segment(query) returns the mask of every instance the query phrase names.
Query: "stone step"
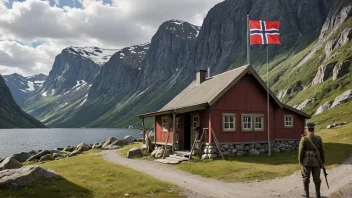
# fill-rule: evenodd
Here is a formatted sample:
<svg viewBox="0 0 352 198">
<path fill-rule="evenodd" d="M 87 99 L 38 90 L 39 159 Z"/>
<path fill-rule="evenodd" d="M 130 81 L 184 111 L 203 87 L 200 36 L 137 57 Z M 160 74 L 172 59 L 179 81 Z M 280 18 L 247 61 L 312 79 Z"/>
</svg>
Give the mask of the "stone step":
<svg viewBox="0 0 352 198">
<path fill-rule="evenodd" d="M 174 154 L 175 155 L 170 155 L 169 158 L 173 158 L 181 161 L 188 161 L 188 158 L 178 156 Z"/>
<path fill-rule="evenodd" d="M 155 160 L 155 161 L 166 164 L 177 164 L 181 162 L 181 161 L 174 158 L 166 157 L 168 158 L 162 159 Z"/>
</svg>

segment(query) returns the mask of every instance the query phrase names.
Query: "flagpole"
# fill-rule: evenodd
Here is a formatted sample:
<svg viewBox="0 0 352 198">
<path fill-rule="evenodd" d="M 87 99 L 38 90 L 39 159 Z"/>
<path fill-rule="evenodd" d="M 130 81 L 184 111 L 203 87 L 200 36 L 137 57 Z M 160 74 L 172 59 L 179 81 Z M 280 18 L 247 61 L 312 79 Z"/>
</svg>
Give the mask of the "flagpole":
<svg viewBox="0 0 352 198">
<path fill-rule="evenodd" d="M 267 90 L 268 88 L 267 93 L 267 117 L 268 133 L 268 156 L 271 156 L 271 150 L 270 133 L 270 103 L 269 98 L 270 100 L 269 94 L 270 90 L 269 81 L 269 65 L 268 61 L 269 63 L 268 50 L 269 46 L 267 45 L 266 44 L 267 60 Z"/>
<path fill-rule="evenodd" d="M 249 66 L 250 64 L 250 32 L 249 28 L 250 30 L 249 25 L 249 15 L 247 15 L 247 61 Z"/>
</svg>

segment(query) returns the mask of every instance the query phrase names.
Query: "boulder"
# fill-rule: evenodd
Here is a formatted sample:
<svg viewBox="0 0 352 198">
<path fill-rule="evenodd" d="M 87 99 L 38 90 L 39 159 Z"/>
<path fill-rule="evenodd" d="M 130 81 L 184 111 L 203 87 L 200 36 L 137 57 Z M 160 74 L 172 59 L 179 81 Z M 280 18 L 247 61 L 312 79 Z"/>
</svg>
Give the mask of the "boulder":
<svg viewBox="0 0 352 198">
<path fill-rule="evenodd" d="M 311 84 L 312 86 L 323 82 L 333 75 L 333 71 L 334 67 L 335 66 L 337 62 L 333 62 L 326 65 L 322 66 L 319 67 L 315 77 L 312 81 Z"/>
<path fill-rule="evenodd" d="M 252 156 L 256 156 L 260 154 L 258 151 L 259 150 L 254 149 L 251 149 L 248 151 L 248 155 Z"/>
<path fill-rule="evenodd" d="M 68 157 L 72 157 L 82 153 L 84 151 L 82 150 L 75 150 L 69 154 Z"/>
<path fill-rule="evenodd" d="M 271 151 L 274 153 L 280 153 L 280 149 L 276 148 L 273 148 Z"/>
<path fill-rule="evenodd" d="M 69 146 L 68 146 L 66 147 L 61 151 L 71 152 L 76 148 Z"/>
<path fill-rule="evenodd" d="M 44 150 L 32 156 L 26 160 L 28 162 L 36 160 L 38 160 L 43 156 L 51 153 L 47 150 Z"/>
<path fill-rule="evenodd" d="M 125 141 L 121 140 L 117 140 L 113 141 L 110 145 L 111 146 L 112 145 L 123 146 L 127 145 Z"/>
<path fill-rule="evenodd" d="M 5 158 L 1 158 L 0 156 L 0 163 L 2 163 L 4 159 Z"/>
<path fill-rule="evenodd" d="M 21 163 L 26 161 L 31 155 L 27 152 L 19 152 L 21 153 L 17 153 L 11 156 L 11 157 L 15 159 L 19 162 L 21 162 Z"/>
<path fill-rule="evenodd" d="M 61 148 L 59 147 L 57 148 L 56 149 L 56 150 L 61 151 L 65 148 Z"/>
<path fill-rule="evenodd" d="M 351 62 L 348 60 L 344 61 L 343 62 L 336 65 L 333 70 L 333 80 L 337 80 L 339 78 L 343 77 L 345 75 L 349 72 L 349 66 L 351 71 L 352 71 L 351 66 Z"/>
<path fill-rule="evenodd" d="M 223 153 L 222 151 L 222 155 L 225 157 L 228 157 L 230 153 L 229 151 L 225 151 Z"/>
<path fill-rule="evenodd" d="M 206 154 L 208 154 L 208 149 L 206 148 L 202 151 Z"/>
<path fill-rule="evenodd" d="M 331 108 L 332 108 L 339 105 L 343 104 L 350 101 L 351 99 L 352 101 L 352 89 L 345 91 L 344 93 L 336 97 L 332 105 L 331 104 Z"/>
<path fill-rule="evenodd" d="M 55 158 L 61 157 L 63 156 L 59 153 L 54 153 L 53 156 Z"/>
<path fill-rule="evenodd" d="M 208 149 L 208 153 L 213 154 L 217 152 L 217 149 Z"/>
<path fill-rule="evenodd" d="M 208 154 L 203 154 L 201 158 L 203 160 L 208 159 Z"/>
<path fill-rule="evenodd" d="M 330 108 L 333 102 L 334 101 L 330 101 L 323 104 L 324 105 L 319 106 L 315 114 L 316 115 L 324 112 Z"/>
<path fill-rule="evenodd" d="M 237 151 L 237 149 L 232 149 L 231 152 L 235 154 Z"/>
<path fill-rule="evenodd" d="M 23 167 L 21 166 L 23 165 L 14 158 L 12 157 L 8 157 L 4 159 L 0 165 L 0 171 L 6 169 L 15 169 Z"/>
<path fill-rule="evenodd" d="M 103 144 L 102 147 L 103 148 L 109 145 L 113 142 L 117 140 L 117 139 L 113 137 L 109 137 L 111 138 L 106 139 Z"/>
<path fill-rule="evenodd" d="M 103 148 L 103 150 L 114 150 L 122 148 L 120 147 L 122 146 L 114 145 L 110 145 L 107 147 Z"/>
<path fill-rule="evenodd" d="M 50 154 L 59 153 L 61 151 L 57 150 L 49 150 Z"/>
<path fill-rule="evenodd" d="M 240 151 L 244 150 L 244 147 L 240 145 L 236 145 L 235 148 Z"/>
<path fill-rule="evenodd" d="M 225 149 L 229 149 L 231 147 L 227 144 L 223 144 L 225 145 L 220 146 Z"/>
<path fill-rule="evenodd" d="M 134 142 L 135 140 L 135 138 L 130 135 L 129 136 L 125 136 L 123 140 L 126 144 L 129 144 Z"/>
<path fill-rule="evenodd" d="M 77 150 L 88 151 L 90 148 L 90 146 L 84 143 L 81 143 L 77 145 L 75 150 Z"/>
<path fill-rule="evenodd" d="M 315 98 L 310 98 L 312 99 L 307 99 L 305 100 L 297 106 L 295 108 L 298 110 L 302 110 L 308 105 L 314 102 L 315 100 Z"/>
<path fill-rule="evenodd" d="M 249 146 L 248 145 L 244 147 L 245 152 L 246 151 L 250 150 Z"/>
<path fill-rule="evenodd" d="M 16 169 L 9 169 L 1 171 L 0 172 L 0 188 L 4 188 L 9 187 L 18 186 L 20 187 L 29 185 L 38 180 L 55 178 L 59 178 L 60 176 L 52 170 L 44 168 L 37 166 L 23 166 L 23 167 Z"/>
<path fill-rule="evenodd" d="M 139 148 L 132 148 L 128 150 L 127 153 L 127 158 L 134 158 L 134 157 L 143 155 L 141 149 Z"/>
<path fill-rule="evenodd" d="M 39 151 L 31 150 L 29 153 L 30 156 L 37 154 Z"/>
<path fill-rule="evenodd" d="M 264 148 L 260 148 L 259 150 L 258 148 L 258 152 L 261 154 L 262 154 L 266 152 Z"/>
<path fill-rule="evenodd" d="M 245 154 L 244 151 L 238 151 L 236 154 L 236 156 L 243 156 Z"/>
<path fill-rule="evenodd" d="M 255 143 L 254 148 L 257 149 L 261 148 L 261 144 L 259 143 Z"/>
<path fill-rule="evenodd" d="M 157 158 L 155 156 L 157 152 L 157 149 L 154 149 L 151 154 L 152 157 Z"/>
<path fill-rule="evenodd" d="M 47 154 L 43 156 L 39 159 L 39 162 L 46 161 L 51 161 L 55 159 L 53 156 L 54 155 L 48 154 Z"/>
<path fill-rule="evenodd" d="M 208 154 L 209 159 L 214 159 L 218 157 L 218 155 L 216 154 Z"/>
</svg>

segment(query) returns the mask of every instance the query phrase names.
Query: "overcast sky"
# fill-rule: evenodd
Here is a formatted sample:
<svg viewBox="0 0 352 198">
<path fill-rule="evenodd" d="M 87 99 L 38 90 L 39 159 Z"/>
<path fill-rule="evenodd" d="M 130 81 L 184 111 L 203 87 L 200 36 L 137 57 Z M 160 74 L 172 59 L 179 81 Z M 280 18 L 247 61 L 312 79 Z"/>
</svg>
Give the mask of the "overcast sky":
<svg viewBox="0 0 352 198">
<path fill-rule="evenodd" d="M 166 20 L 175 19 L 183 20 L 200 26 L 209 9 L 223 0 L 106 0 L 102 1 L 86 0 L 52 0 L 48 1 L 32 0 L 22 1 L 4 0 L 0 0 L 0 74 L 4 75 L 16 72 L 25 76 L 41 73 L 48 74 L 52 66 L 55 56 L 60 53 L 63 48 L 70 46 L 97 46 L 103 48 L 116 49 L 142 43 L 149 42 L 160 24 Z"/>
</svg>

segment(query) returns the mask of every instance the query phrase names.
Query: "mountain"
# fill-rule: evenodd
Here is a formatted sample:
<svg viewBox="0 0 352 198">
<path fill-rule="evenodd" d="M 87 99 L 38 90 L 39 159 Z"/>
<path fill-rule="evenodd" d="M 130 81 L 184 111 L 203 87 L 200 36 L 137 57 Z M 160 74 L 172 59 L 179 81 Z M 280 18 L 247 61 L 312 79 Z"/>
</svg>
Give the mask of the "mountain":
<svg viewBox="0 0 352 198">
<path fill-rule="evenodd" d="M 101 72 L 94 81 L 84 104 L 66 119 L 61 119 L 46 123 L 60 127 L 125 127 L 131 124 L 140 124 L 135 115 L 144 112 L 155 111 L 159 109 L 169 101 L 194 79 L 196 71 L 210 67 L 211 76 L 237 67 L 246 64 L 246 18 L 248 13 L 251 19 L 274 20 L 281 20 L 281 25 L 280 29 L 282 46 L 269 46 L 269 80 L 271 88 L 283 102 L 312 114 L 317 113 L 318 108 L 327 110 L 314 116 L 312 120 L 320 123 L 342 119 L 335 110 L 351 105 L 349 91 L 351 87 L 351 29 L 351 0 L 312 0 L 288 1 L 274 0 L 270 1 L 262 0 L 225 0 L 215 6 L 209 11 L 200 28 L 183 21 L 173 20 L 167 21 L 160 26 L 157 32 L 153 37 L 144 57 L 140 57 L 138 64 L 121 60 L 121 54 L 116 54 L 101 68 Z M 266 81 L 266 52 L 264 46 L 251 46 L 252 65 Z M 352 121 L 352 112 L 348 110 L 343 115 L 348 121 Z M 334 115 L 334 118 L 326 118 L 325 115 Z"/>
<path fill-rule="evenodd" d="M 56 56 L 52 69 L 43 85 L 38 89 L 34 95 L 25 102 L 25 111 L 29 113 L 46 124 L 50 124 L 51 122 L 55 122 L 55 120 L 68 117 L 74 113 L 86 100 L 88 96 L 88 93 L 95 79 L 99 75 L 102 65 L 118 50 L 104 49 L 96 47 L 69 47 L 61 51 L 63 52 Z"/>
<path fill-rule="evenodd" d="M 10 90 L 6 84 L 5 85 L 5 81 L 1 75 L 0 76 L 0 128 L 44 128 L 45 126 L 40 122 L 23 111 L 22 110 L 16 103 L 14 99 L 11 94 Z"/>
<path fill-rule="evenodd" d="M 9 87 L 13 97 L 18 105 L 21 106 L 24 104 L 25 100 L 32 96 L 35 92 L 44 82 L 47 77 L 47 76 L 43 74 L 33 75 L 35 76 L 24 77 L 16 73 L 9 75 L 4 75 L 3 77 L 7 86 Z"/>
</svg>

